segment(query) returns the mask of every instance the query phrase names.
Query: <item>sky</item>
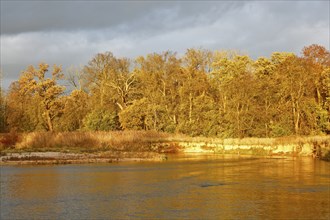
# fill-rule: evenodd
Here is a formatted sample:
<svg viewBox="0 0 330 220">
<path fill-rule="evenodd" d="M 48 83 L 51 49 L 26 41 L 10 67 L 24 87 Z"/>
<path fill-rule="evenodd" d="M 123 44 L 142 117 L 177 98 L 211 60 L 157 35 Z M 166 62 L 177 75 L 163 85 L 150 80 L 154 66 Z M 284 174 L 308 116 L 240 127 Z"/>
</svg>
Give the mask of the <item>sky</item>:
<svg viewBox="0 0 330 220">
<path fill-rule="evenodd" d="M 6 90 L 10 83 L 18 79 L 21 72 L 31 65 L 37 66 L 41 62 L 45 62 L 51 65 L 55 64 L 63 66 L 64 72 L 71 66 L 80 66 L 85 65 L 98 53 L 110 51 L 117 57 L 127 57 L 133 59 L 139 56 L 154 52 L 158 53 L 169 50 L 183 55 L 188 48 L 201 48 L 213 50 L 236 50 L 249 55 L 255 59 L 261 56 L 269 57 L 272 52 L 279 51 L 293 52 L 299 55 L 303 47 L 313 44 L 319 44 L 329 49 L 330 39 L 330 1 L 237 1 L 108 1 L 48 0 L 40 1 L 18 0 L 12 1 L 0 0 L 0 64 L 3 76 L 2 87 Z"/>
</svg>

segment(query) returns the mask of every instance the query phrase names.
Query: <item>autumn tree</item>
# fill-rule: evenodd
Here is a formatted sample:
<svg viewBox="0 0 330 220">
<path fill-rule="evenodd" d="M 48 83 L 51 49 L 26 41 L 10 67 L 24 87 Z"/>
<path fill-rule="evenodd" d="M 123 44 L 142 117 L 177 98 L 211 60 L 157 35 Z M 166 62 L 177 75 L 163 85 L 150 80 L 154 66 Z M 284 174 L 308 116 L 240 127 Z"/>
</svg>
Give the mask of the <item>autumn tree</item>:
<svg viewBox="0 0 330 220">
<path fill-rule="evenodd" d="M 0 96 L 0 132 L 4 132 L 6 129 L 6 111 L 7 105 L 5 99 L 5 95 L 4 97 L 3 92 L 4 91 L 0 90 L 1 95 Z"/>
<path fill-rule="evenodd" d="M 310 72 L 309 65 L 302 59 L 296 56 L 289 56 L 285 61 L 280 64 L 276 70 L 276 78 L 278 82 L 278 107 L 281 111 L 279 117 L 286 120 L 288 124 L 284 125 L 287 127 L 292 129 L 292 133 L 297 135 L 310 133 L 309 132 L 312 126 L 310 123 L 314 116 L 310 115 L 314 102 L 313 103 L 312 86 L 313 78 Z M 304 132 L 302 129 L 303 127 L 305 130 Z"/>
<path fill-rule="evenodd" d="M 97 54 L 84 68 L 84 72 L 87 74 L 89 87 L 96 102 L 102 107 L 104 107 L 115 104 L 120 110 L 124 109 L 127 105 L 134 90 L 135 77 L 133 73 L 130 72 L 130 61 L 126 58 L 117 58 L 110 52 Z"/>
<path fill-rule="evenodd" d="M 255 136 L 266 137 L 271 137 L 271 131 L 270 127 L 273 119 L 273 112 L 276 101 L 273 94 L 276 92 L 276 85 L 273 80 L 274 72 L 274 66 L 270 59 L 263 57 L 259 57 L 253 64 L 253 70 L 256 82 L 256 88 L 257 92 L 256 96 L 257 102 L 257 111 L 256 118 L 257 124 L 255 132 Z"/>
<path fill-rule="evenodd" d="M 65 87 L 58 85 L 58 80 L 63 78 L 61 67 L 54 65 L 50 79 L 46 76 L 49 67 L 48 64 L 40 63 L 38 69 L 30 65 L 22 74 L 18 81 L 13 83 L 9 96 L 11 99 L 10 105 L 11 111 L 8 117 L 11 124 L 25 118 L 30 122 L 26 122 L 32 127 L 27 130 L 34 130 L 38 124 L 42 123 L 46 130 L 50 131 L 54 131 L 54 120 L 62 114 L 63 107 L 63 103 L 60 96 L 63 94 Z M 16 103 L 14 102 L 21 102 L 22 103 Z"/>
<path fill-rule="evenodd" d="M 152 129 L 160 131 L 174 132 L 178 116 L 178 101 L 179 99 L 178 90 L 182 82 L 180 64 L 180 60 L 176 58 L 176 54 L 167 51 L 161 54 L 153 53 L 154 54 L 149 54 L 145 57 L 138 57 L 136 60 L 136 66 L 134 70 L 137 80 L 137 90 L 139 91 L 138 96 L 147 99 L 148 106 L 145 108 L 149 110 L 148 123 Z"/>
<path fill-rule="evenodd" d="M 84 72 L 82 67 L 77 67 L 71 66 L 66 70 L 66 74 L 65 78 L 69 84 L 69 88 L 70 86 L 72 90 L 80 91 L 84 91 L 87 92 L 88 77 L 86 74 L 86 72 Z"/>
<path fill-rule="evenodd" d="M 192 117 L 195 123 L 191 123 L 188 131 L 190 135 L 195 136 L 218 136 L 219 134 L 219 119 L 220 115 L 218 113 L 217 104 L 215 100 L 209 95 L 203 94 L 193 99 L 193 102 L 194 110 L 192 113 Z"/>
<path fill-rule="evenodd" d="M 253 70 L 256 80 L 256 105 L 258 109 L 256 115 L 257 119 L 256 123 L 257 125 L 254 134 L 255 136 L 266 137 L 272 137 L 277 136 L 290 135 L 294 133 L 290 121 L 290 112 L 284 103 L 286 103 L 286 94 L 282 91 L 283 86 L 282 81 L 285 75 L 279 68 L 286 60 L 294 55 L 293 53 L 281 52 L 273 52 L 270 58 L 260 57 L 253 64 Z"/>
<path fill-rule="evenodd" d="M 56 123 L 57 130 L 66 131 L 72 131 L 84 129 L 84 125 L 83 121 L 86 116 L 92 109 L 91 101 L 88 88 L 87 87 L 87 78 L 86 74 L 82 69 L 82 67 L 78 67 L 70 66 L 66 71 L 65 79 L 68 85 L 67 88 L 67 95 L 62 97 L 63 107 L 63 113 L 60 118 L 57 118 Z"/>
<path fill-rule="evenodd" d="M 318 110 L 317 111 L 320 129 L 326 133 L 330 133 L 330 53 L 325 47 L 318 45 L 314 44 L 307 47 L 304 47 L 302 51 L 303 58 L 307 63 L 310 69 L 310 73 L 313 77 L 312 81 L 313 85 L 314 96 L 318 106 Z"/>
<path fill-rule="evenodd" d="M 30 93 L 25 93 L 25 94 L 21 92 L 21 84 L 17 81 L 11 84 L 7 96 L 7 110 L 8 112 L 7 117 L 7 121 L 9 130 L 24 131 L 30 131 L 39 130 L 41 126 L 41 121 L 38 113 L 39 109 L 38 100 Z"/>
<path fill-rule="evenodd" d="M 223 53 L 225 54 L 217 54 L 213 63 L 212 80 L 217 92 L 217 96 L 219 100 L 219 109 L 221 128 L 223 137 L 239 137 L 250 136 L 254 126 L 256 114 L 255 109 L 255 94 L 256 88 L 254 75 L 252 73 L 252 61 L 248 56 L 242 55 Z"/>
<path fill-rule="evenodd" d="M 273 52 L 269 58 L 263 57 L 253 60 L 249 56 L 230 51 L 211 51 L 200 49 L 188 49 L 184 55 L 179 57 L 173 52 L 154 53 L 140 56 L 133 62 L 126 58 L 117 58 L 110 52 L 101 53 L 92 58 L 90 62 L 81 69 L 71 69 L 66 77 L 70 84 L 67 94 L 63 94 L 64 88 L 58 85 L 58 81 L 63 75 L 60 67 L 54 66 L 51 77 L 47 77 L 48 64 L 40 64 L 38 69 L 31 66 L 23 72 L 19 80 L 12 83 L 6 97 L 0 96 L 1 105 L 6 107 L 6 119 L 9 129 L 16 129 L 20 131 L 32 131 L 41 129 L 71 131 L 84 129 L 93 130 L 116 130 L 120 129 L 151 130 L 170 132 L 179 132 L 194 136 L 215 136 L 225 138 L 240 137 L 272 137 L 292 135 L 330 134 L 330 63 L 329 50 L 319 45 L 311 45 L 303 49 L 301 56 L 286 52 Z"/>
<path fill-rule="evenodd" d="M 6 97 L 3 90 L 2 85 L 2 71 L 0 68 L 0 132 L 4 132 L 6 129 L 6 108 L 7 106 L 5 98 L 7 98 Z"/>
<path fill-rule="evenodd" d="M 61 117 L 56 121 L 59 130 L 66 131 L 71 131 L 80 130 L 84 128 L 84 120 L 87 114 L 90 112 L 91 108 L 89 101 L 89 96 L 85 91 L 81 90 L 73 90 L 70 94 L 70 95 L 65 96 L 62 100 L 64 104 L 63 113 Z"/>
<path fill-rule="evenodd" d="M 90 105 L 94 107 L 89 112 L 84 120 L 84 127 L 93 130 L 109 130 L 118 129 L 118 113 L 125 109 L 130 103 L 134 95 L 136 79 L 134 73 L 130 71 L 130 60 L 126 58 L 116 58 L 111 52 L 99 53 L 85 66 L 83 70 L 86 77 L 90 95 Z M 105 114 L 105 117 L 100 117 L 99 114 Z"/>
<path fill-rule="evenodd" d="M 183 59 L 182 64 L 182 79 L 183 83 L 179 90 L 180 98 L 180 112 L 178 128 L 179 131 L 187 133 L 191 133 L 190 130 L 192 124 L 196 122 L 196 118 L 193 118 L 194 112 L 196 109 L 194 104 L 194 100 L 198 97 L 208 95 L 209 89 L 210 87 L 208 79 L 208 75 L 211 69 L 211 64 L 212 54 L 210 51 L 198 49 L 188 49 Z"/>
</svg>

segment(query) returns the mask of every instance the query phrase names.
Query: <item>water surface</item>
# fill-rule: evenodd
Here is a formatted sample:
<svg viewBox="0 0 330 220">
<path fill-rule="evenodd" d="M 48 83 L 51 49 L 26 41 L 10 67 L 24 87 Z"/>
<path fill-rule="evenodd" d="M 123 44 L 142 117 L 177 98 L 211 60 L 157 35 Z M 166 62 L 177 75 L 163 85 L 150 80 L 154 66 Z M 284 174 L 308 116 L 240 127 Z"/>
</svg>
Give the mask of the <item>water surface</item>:
<svg viewBox="0 0 330 220">
<path fill-rule="evenodd" d="M 233 156 L 200 155 L 198 156 L 182 156 L 170 157 L 168 161 L 160 162 L 137 162 L 106 164 L 77 165 L 13 166 L 1 166 L 1 219 L 129 219 L 133 218 L 162 219 L 288 219 L 330 219 L 330 164 L 326 162 L 304 158 L 271 159 Z"/>
</svg>

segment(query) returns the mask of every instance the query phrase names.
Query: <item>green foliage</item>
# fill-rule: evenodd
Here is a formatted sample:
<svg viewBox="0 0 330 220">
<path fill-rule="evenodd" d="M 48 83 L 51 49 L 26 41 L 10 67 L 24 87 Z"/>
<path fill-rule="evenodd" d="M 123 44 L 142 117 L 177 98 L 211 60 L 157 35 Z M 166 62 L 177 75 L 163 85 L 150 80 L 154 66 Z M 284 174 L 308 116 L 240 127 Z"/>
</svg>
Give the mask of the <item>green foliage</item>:
<svg viewBox="0 0 330 220">
<path fill-rule="evenodd" d="M 146 111 L 148 108 L 148 103 L 146 98 L 141 99 L 133 101 L 133 104 L 129 106 L 121 112 L 120 111 L 119 118 L 120 122 L 123 129 L 139 130 L 143 130 L 147 129 L 147 118 L 148 112 Z"/>
<path fill-rule="evenodd" d="M 215 104 L 214 100 L 210 97 L 205 95 L 197 96 L 193 102 L 193 111 L 191 117 L 191 121 L 180 121 L 178 127 L 178 131 L 184 133 L 188 134 L 192 136 L 217 136 L 218 132 L 219 126 L 218 112 L 216 111 Z M 188 106 L 182 106 L 184 110 Z"/>
<path fill-rule="evenodd" d="M 288 125 L 286 124 L 275 123 L 271 123 L 270 126 L 270 136 L 275 137 L 288 136 L 292 135 L 292 131 Z"/>
<path fill-rule="evenodd" d="M 326 133 L 330 133 L 330 121 L 329 116 L 330 118 L 329 112 L 325 109 L 324 109 L 319 106 L 317 106 L 316 115 L 316 124 L 318 131 L 326 134 Z"/>
<path fill-rule="evenodd" d="M 120 127 L 118 119 L 118 114 L 117 116 L 116 112 L 109 111 L 105 109 L 94 109 L 93 111 L 86 115 L 86 116 L 83 121 L 84 126 L 87 130 L 96 131 L 105 131 L 118 130 Z"/>
<path fill-rule="evenodd" d="M 63 111 L 63 114 L 60 119 L 55 122 L 57 122 L 56 124 L 57 130 L 66 131 L 73 131 L 82 129 L 84 125 L 83 124 L 83 120 L 87 114 L 90 110 L 89 99 L 89 97 L 87 93 L 81 90 L 73 90 L 70 95 L 65 97 L 63 101 L 65 103 Z"/>
</svg>

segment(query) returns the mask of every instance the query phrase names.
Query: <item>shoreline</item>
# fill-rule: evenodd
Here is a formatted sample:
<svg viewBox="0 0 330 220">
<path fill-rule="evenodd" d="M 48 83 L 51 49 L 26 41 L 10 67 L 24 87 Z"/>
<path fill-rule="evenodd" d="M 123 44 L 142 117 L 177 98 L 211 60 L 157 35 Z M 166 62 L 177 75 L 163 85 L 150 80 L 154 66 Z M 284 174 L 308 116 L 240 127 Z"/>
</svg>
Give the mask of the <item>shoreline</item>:
<svg viewBox="0 0 330 220">
<path fill-rule="evenodd" d="M 188 143 L 176 143 L 176 146 L 180 146 L 180 150 L 174 153 L 141 152 L 128 152 L 104 151 L 89 153 L 78 153 L 70 152 L 50 151 L 40 152 L 36 151 L 26 152 L 28 151 L 8 152 L 0 156 L 0 165 L 54 165 L 77 164 L 107 163 L 130 162 L 142 162 L 146 161 L 155 162 L 159 162 L 167 160 L 167 154 L 176 155 L 180 154 L 193 155 L 226 155 L 249 156 L 268 158 L 294 158 L 301 157 L 305 158 L 322 159 L 313 155 L 312 149 L 304 150 L 300 147 L 299 152 L 295 151 L 297 148 L 287 147 L 286 150 L 281 146 L 271 150 L 266 146 L 213 146 L 211 147 L 204 144 Z M 326 158 L 325 161 L 329 161 Z"/>
<path fill-rule="evenodd" d="M 141 152 L 137 155 L 135 153 L 128 155 L 131 157 L 100 156 L 96 156 L 96 154 L 67 153 L 59 152 L 21 152 L 19 153 L 9 153 L 5 156 L 0 156 L 0 166 L 21 165 L 54 165 L 77 164 L 92 164 L 101 163 L 105 164 L 109 163 L 130 162 L 161 162 L 167 160 L 167 154 L 162 154 L 146 152 L 141 156 Z M 257 157 L 273 159 L 283 159 L 293 157 L 288 155 L 281 154 L 267 155 L 238 154 L 227 153 L 227 154 L 211 152 L 181 152 L 171 155 L 187 155 L 191 156 L 212 155 L 220 155 L 245 156 Z M 123 152 L 126 156 L 127 156 L 127 152 Z"/>
<path fill-rule="evenodd" d="M 4 156 L 0 156 L 0 165 L 41 165 L 72 164 L 77 164 L 100 163 L 109 163 L 122 162 L 145 161 L 161 161 L 166 160 L 166 155 L 162 154 L 150 152 L 109 152 L 111 151 L 96 153 L 76 153 L 54 152 L 51 151 L 47 152 L 26 152 L 12 153 L 8 153 Z"/>
<path fill-rule="evenodd" d="M 193 137 L 149 131 L 120 131 L 115 132 L 43 132 L 21 133 L 10 133 L 0 135 L 0 164 L 56 164 L 79 163 L 109 163 L 123 161 L 162 161 L 167 159 L 167 155 L 184 153 L 215 154 L 249 155 L 254 156 L 263 156 L 308 157 L 330 161 L 330 136 L 325 136 L 268 138 L 261 138 L 225 139 L 205 137 Z"/>
</svg>

